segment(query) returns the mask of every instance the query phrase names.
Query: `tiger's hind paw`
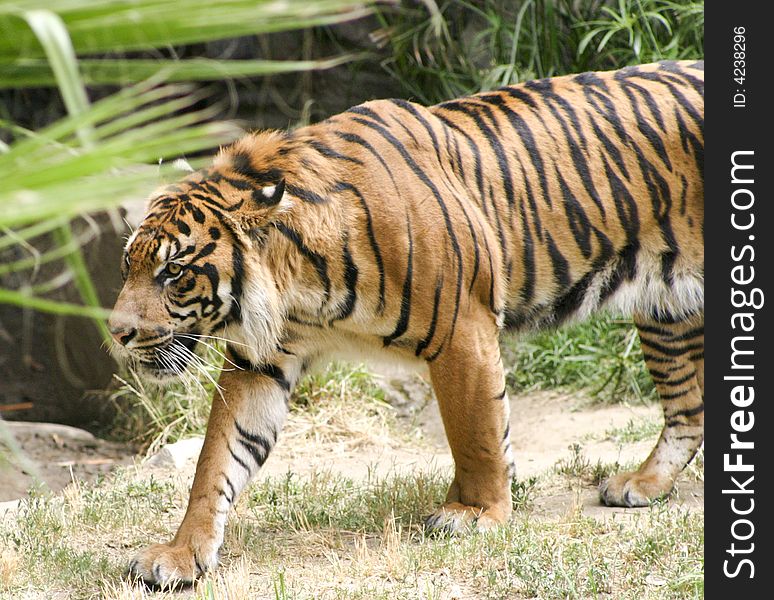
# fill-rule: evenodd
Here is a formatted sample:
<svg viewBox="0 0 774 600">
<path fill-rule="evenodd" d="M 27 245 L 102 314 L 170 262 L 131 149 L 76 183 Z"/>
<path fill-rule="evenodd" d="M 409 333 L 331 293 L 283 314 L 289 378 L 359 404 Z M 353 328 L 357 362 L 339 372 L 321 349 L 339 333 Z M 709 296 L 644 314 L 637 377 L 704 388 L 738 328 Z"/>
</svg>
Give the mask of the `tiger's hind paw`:
<svg viewBox="0 0 774 600">
<path fill-rule="evenodd" d="M 635 472 L 633 473 L 621 473 L 604 480 L 599 488 L 600 498 L 603 503 L 608 506 L 630 507 L 647 507 L 653 502 L 668 496 L 672 492 L 673 483 L 670 479 L 649 475 L 643 475 Z"/>
</svg>

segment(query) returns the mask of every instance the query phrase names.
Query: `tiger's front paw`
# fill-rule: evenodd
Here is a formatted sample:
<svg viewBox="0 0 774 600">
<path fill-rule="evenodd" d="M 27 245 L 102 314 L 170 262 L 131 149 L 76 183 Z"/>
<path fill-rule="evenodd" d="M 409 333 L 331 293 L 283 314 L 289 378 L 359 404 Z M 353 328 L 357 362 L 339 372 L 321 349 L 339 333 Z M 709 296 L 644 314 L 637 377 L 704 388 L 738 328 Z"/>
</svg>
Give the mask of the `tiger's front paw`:
<svg viewBox="0 0 774 600">
<path fill-rule="evenodd" d="M 176 545 L 171 542 L 167 544 L 156 544 L 140 551 L 130 562 L 128 572 L 129 577 L 133 579 L 139 578 L 146 584 L 167 588 L 183 584 L 191 583 L 202 574 L 217 567 L 219 545 L 213 540 L 200 541 L 190 540 L 188 544 Z"/>
<path fill-rule="evenodd" d="M 487 510 L 462 504 L 458 502 L 450 502 L 443 505 L 425 520 L 425 529 L 431 533 L 450 533 L 455 534 L 473 530 L 484 531 L 505 523 L 509 517 L 494 507 Z"/>
<path fill-rule="evenodd" d="M 654 475 L 646 475 L 635 473 L 621 473 L 604 480 L 599 488 L 600 498 L 606 506 L 634 507 L 644 507 L 649 505 L 654 501 L 665 497 L 672 491 L 673 483 L 671 479 Z"/>
</svg>

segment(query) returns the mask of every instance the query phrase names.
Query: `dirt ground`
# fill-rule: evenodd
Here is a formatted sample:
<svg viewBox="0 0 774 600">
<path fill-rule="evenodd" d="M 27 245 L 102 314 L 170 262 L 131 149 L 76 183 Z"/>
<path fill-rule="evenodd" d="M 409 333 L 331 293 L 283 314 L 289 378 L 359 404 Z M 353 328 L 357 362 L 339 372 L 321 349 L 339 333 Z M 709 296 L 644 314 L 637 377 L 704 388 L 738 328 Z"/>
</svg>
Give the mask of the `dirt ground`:
<svg viewBox="0 0 774 600">
<path fill-rule="evenodd" d="M 92 481 L 121 464 L 130 464 L 133 460 L 131 446 L 101 440 L 84 430 L 60 424 L 3 421 L 0 426 L 5 428 L 14 438 L 28 464 L 8 464 L 0 459 L 0 502 L 10 501 L 25 496 L 28 489 L 38 482 L 55 492 L 62 490 L 74 479 Z M 0 446 L 0 451 L 6 450 Z"/>
<path fill-rule="evenodd" d="M 629 421 L 660 420 L 659 406 L 591 405 L 587 399 L 576 396 L 539 392 L 511 398 L 511 430 L 519 480 L 538 475 L 571 455 L 570 446 L 580 443 L 584 456 L 592 463 L 640 461 L 646 457 L 655 442 L 655 435 L 633 443 L 619 444 L 603 438 L 606 431 L 626 426 Z M 294 429 L 291 423 L 258 477 L 282 475 L 290 471 L 301 474 L 317 470 L 330 470 L 353 478 L 430 466 L 444 468 L 453 465 L 437 406 L 433 399 L 424 398 L 425 390 L 415 390 L 407 394 L 401 390 L 407 400 L 397 409 L 416 439 L 386 439 L 378 443 L 356 444 L 346 441 L 318 445 L 294 444 Z M 22 497 L 33 482 L 33 470 L 54 491 L 62 490 L 73 478 L 90 482 L 118 465 L 136 462 L 130 447 L 97 439 L 87 432 L 62 425 L 15 423 L 6 423 L 26 457 L 35 465 L 36 469 L 0 466 L 0 502 Z M 595 490 L 589 487 L 581 490 L 560 489 L 538 496 L 532 509 L 539 514 L 560 514 L 581 503 L 585 514 L 602 516 L 627 510 L 603 508 L 600 504 Z M 691 508 L 702 509 L 704 497 L 703 485 L 682 477 L 673 502 Z M 176 476 L 191 477 L 196 460 L 192 457 Z"/>
</svg>

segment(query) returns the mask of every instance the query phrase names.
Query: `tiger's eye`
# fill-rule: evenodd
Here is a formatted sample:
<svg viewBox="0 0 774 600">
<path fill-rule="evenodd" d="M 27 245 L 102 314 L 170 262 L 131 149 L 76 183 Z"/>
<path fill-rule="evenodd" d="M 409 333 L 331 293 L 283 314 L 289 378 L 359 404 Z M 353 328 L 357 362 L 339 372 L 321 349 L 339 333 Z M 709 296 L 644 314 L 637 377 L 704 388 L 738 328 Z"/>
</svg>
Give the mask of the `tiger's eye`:
<svg viewBox="0 0 774 600">
<path fill-rule="evenodd" d="M 182 266 L 178 264 L 174 263 L 168 263 L 165 268 L 166 274 L 173 277 L 179 275 L 182 270 Z"/>
</svg>

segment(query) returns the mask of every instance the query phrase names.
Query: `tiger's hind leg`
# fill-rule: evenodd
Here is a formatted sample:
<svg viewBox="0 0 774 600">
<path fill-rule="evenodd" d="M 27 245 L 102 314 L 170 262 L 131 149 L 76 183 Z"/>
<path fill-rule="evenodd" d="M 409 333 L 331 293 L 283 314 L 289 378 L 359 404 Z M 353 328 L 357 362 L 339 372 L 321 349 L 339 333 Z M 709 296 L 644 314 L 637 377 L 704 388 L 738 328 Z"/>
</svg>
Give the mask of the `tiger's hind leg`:
<svg viewBox="0 0 774 600">
<path fill-rule="evenodd" d="M 426 528 L 431 531 L 453 532 L 473 526 L 479 529 L 486 529 L 506 522 L 510 516 L 512 508 L 510 485 L 515 469 L 512 458 L 509 431 L 509 402 L 507 397 L 498 341 L 498 330 L 493 318 L 490 326 L 460 320 L 452 342 L 430 365 L 430 373 L 449 444 L 455 463 L 455 477 L 448 491 L 445 503 L 426 520 Z"/>
<path fill-rule="evenodd" d="M 692 459 L 702 443 L 704 435 L 704 343 L 702 314 L 681 322 L 667 323 L 635 316 L 645 359 L 663 407 L 665 422 L 661 435 L 654 449 L 636 472 L 618 474 L 603 482 L 600 488 L 601 499 L 606 505 L 628 507 L 645 506 L 654 500 L 669 494 L 677 477 Z"/>
</svg>

